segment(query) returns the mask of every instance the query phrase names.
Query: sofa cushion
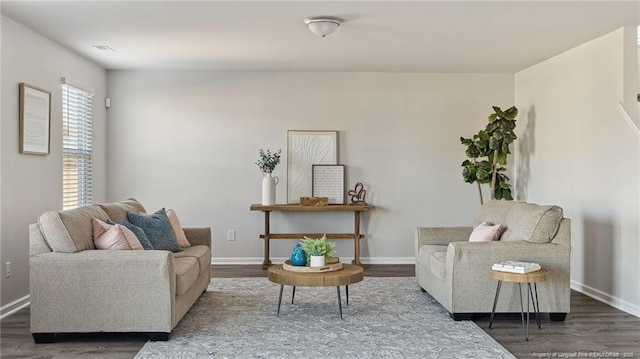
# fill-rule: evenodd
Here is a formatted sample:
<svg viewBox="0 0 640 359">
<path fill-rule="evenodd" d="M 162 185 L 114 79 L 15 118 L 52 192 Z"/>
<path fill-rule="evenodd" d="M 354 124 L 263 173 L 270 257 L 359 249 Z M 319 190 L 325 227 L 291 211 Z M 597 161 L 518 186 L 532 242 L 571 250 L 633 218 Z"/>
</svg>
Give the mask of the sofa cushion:
<svg viewBox="0 0 640 359">
<path fill-rule="evenodd" d="M 561 208 L 556 206 L 541 206 L 536 204 L 520 202 L 515 202 L 508 214 L 505 223 L 507 230 L 502 237 L 503 241 L 525 240 L 533 242 L 545 243 L 551 241 L 556 235 L 560 222 L 563 217 L 563 212 Z"/>
<path fill-rule="evenodd" d="M 154 249 L 159 250 L 166 250 L 174 252 L 182 251 L 182 249 L 178 243 L 172 226 L 167 216 L 164 207 L 151 215 L 142 214 L 131 212 L 127 212 L 127 217 L 132 224 L 141 228 L 147 236 Z"/>
<path fill-rule="evenodd" d="M 146 211 L 142 204 L 136 200 L 132 198 L 116 203 L 110 203 L 98 204 L 107 214 L 112 221 L 117 223 L 121 221 L 127 219 L 127 212 L 145 213 Z"/>
<path fill-rule="evenodd" d="M 199 273 L 203 273 L 211 270 L 211 256 L 210 247 L 203 245 L 194 245 L 186 248 L 181 252 L 177 252 L 173 254 L 175 258 L 190 257 L 194 258 L 198 261 L 199 265 Z"/>
<path fill-rule="evenodd" d="M 421 264 L 424 268 L 430 270 L 438 279 L 444 280 L 445 276 L 445 268 L 444 264 L 446 259 L 447 247 L 446 245 L 422 245 L 418 253 L 418 259 Z"/>
<path fill-rule="evenodd" d="M 185 234 L 182 226 L 176 213 L 174 209 L 170 209 L 166 211 L 166 212 L 172 226 L 174 230 L 178 242 L 182 248 L 190 247 L 192 245 L 188 241 Z"/>
<path fill-rule="evenodd" d="M 176 258 L 174 257 L 175 268 L 176 278 L 176 295 L 182 295 L 194 284 L 197 279 L 200 272 L 198 261 L 192 257 L 186 257 Z"/>
<path fill-rule="evenodd" d="M 446 257 L 447 253 L 445 249 L 445 251 L 439 251 L 431 253 L 431 256 L 429 264 L 429 268 L 433 275 L 441 280 L 445 280 L 446 267 L 445 262 L 446 264 Z"/>
<path fill-rule="evenodd" d="M 94 218 L 92 220 L 94 233 L 93 234 L 95 248 L 109 250 L 142 250 L 143 248 L 136 236 L 131 230 L 118 224 L 109 224 Z"/>
<path fill-rule="evenodd" d="M 56 252 L 64 252 L 71 253 L 85 250 L 94 249 L 92 218 L 96 218 L 105 221 L 109 219 L 107 214 L 99 205 L 92 205 L 65 211 L 54 211 L 42 213 L 38 218 L 38 223 L 46 241 L 50 248 Z"/>
<path fill-rule="evenodd" d="M 476 226 L 483 222 L 502 224 L 506 223 L 506 219 L 508 214 L 512 208 L 517 202 L 512 201 L 498 200 L 492 200 L 483 204 L 480 208 L 479 213 L 474 224 Z"/>
</svg>

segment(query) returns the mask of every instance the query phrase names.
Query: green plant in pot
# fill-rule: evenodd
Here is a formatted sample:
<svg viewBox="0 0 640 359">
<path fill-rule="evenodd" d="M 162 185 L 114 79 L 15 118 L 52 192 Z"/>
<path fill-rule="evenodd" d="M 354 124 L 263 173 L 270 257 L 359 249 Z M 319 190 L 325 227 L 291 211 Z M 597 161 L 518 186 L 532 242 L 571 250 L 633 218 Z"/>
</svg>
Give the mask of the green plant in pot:
<svg viewBox="0 0 640 359">
<path fill-rule="evenodd" d="M 269 150 L 265 151 L 263 149 L 259 149 L 259 159 L 255 163 L 264 175 L 262 182 L 262 205 L 274 205 L 276 201 L 276 186 L 279 182 L 279 178 L 276 176 L 272 176 L 272 172 L 274 171 L 276 166 L 280 163 L 281 149 L 279 149 L 273 153 Z"/>
<path fill-rule="evenodd" d="M 514 131 L 516 124 L 516 117 L 519 110 L 514 106 L 504 111 L 499 107 L 493 106 L 494 113 L 489 115 L 486 127 L 471 138 L 460 137 L 461 143 L 467 147 L 465 153 L 468 158 L 462 164 L 463 170 L 462 174 L 465 182 L 470 183 L 476 183 L 479 191 L 480 204 L 483 204 L 482 184 L 490 184 L 490 199 L 498 199 L 513 200 L 509 178 L 503 173 L 506 169 L 507 157 L 510 152 L 509 145 L 518 139 Z"/>
<path fill-rule="evenodd" d="M 304 236 L 301 242 L 301 247 L 306 254 L 309 261 L 311 267 L 325 266 L 326 262 L 326 259 L 332 256 L 335 251 L 335 242 L 327 241 L 327 237 L 325 233 L 322 237 L 318 238 L 312 238 Z"/>
</svg>

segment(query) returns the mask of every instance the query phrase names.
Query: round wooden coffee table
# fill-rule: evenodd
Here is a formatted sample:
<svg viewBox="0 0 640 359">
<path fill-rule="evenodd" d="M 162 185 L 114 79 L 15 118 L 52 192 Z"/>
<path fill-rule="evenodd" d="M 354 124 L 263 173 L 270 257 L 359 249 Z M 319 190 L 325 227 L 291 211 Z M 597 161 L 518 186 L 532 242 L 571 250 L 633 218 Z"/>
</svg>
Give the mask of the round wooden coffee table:
<svg viewBox="0 0 640 359">
<path fill-rule="evenodd" d="M 296 286 L 315 287 L 320 287 L 337 286 L 337 292 L 340 317 L 342 320 L 342 308 L 340 290 L 340 286 L 346 286 L 346 297 L 348 306 L 348 285 L 357 283 L 363 280 L 363 267 L 352 264 L 343 264 L 343 269 L 331 272 L 309 273 L 288 271 L 284 269 L 282 265 L 277 265 L 269 267 L 268 272 L 268 278 L 270 281 L 281 285 L 279 293 L 277 312 L 277 316 L 279 316 L 284 285 L 289 285 L 293 286 L 292 299 L 292 304 L 294 299 Z"/>
</svg>

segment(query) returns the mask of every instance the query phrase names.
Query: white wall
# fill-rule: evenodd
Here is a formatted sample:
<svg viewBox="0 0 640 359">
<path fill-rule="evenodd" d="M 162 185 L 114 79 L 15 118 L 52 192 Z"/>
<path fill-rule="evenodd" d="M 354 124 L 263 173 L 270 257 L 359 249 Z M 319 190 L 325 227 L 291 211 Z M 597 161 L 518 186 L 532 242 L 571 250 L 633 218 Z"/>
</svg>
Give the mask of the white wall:
<svg viewBox="0 0 640 359">
<path fill-rule="evenodd" d="M 3 311 L 12 309 L 6 305 L 29 295 L 28 224 L 35 222 L 39 213 L 48 210 L 59 210 L 62 206 L 62 164 L 61 77 L 65 76 L 79 83 L 85 84 L 96 90 L 94 101 L 94 186 L 93 195 L 95 201 L 104 201 L 106 197 L 106 188 L 104 180 L 106 176 L 105 122 L 106 116 L 104 101 L 106 90 L 106 71 L 7 17 L 2 16 L 1 51 L 2 100 L 1 145 L 1 235 L 0 239 L 2 272 L 1 281 L 1 303 Z M 45 156 L 18 154 L 19 113 L 18 104 L 19 98 L 18 85 L 23 82 L 52 92 L 51 155 Z M 12 261 L 13 276 L 9 279 L 4 277 L 4 263 Z"/>
<path fill-rule="evenodd" d="M 256 164 L 258 149 L 283 149 L 285 155 L 273 174 L 282 178 L 277 190 L 277 203 L 286 202 L 286 166 L 287 130 L 339 130 L 339 162 L 347 166 L 347 187 L 352 188 L 358 180 L 365 184 L 368 202 L 378 207 L 369 215 L 365 215 L 363 225 L 368 236 L 363 242 L 362 257 L 375 262 L 414 262 L 413 234 L 416 226 L 433 225 L 470 225 L 479 206 L 475 187 L 462 181 L 460 164 L 464 159 L 464 148 L 459 142 L 459 136 L 470 136 L 485 126 L 492 105 L 507 107 L 513 104 L 513 75 L 505 74 L 288 73 L 251 72 L 108 71 L 108 85 L 112 106 L 108 113 L 108 199 L 114 201 L 136 196 L 151 212 L 163 206 L 175 208 L 185 226 L 212 226 L 214 239 L 213 250 L 214 262 L 261 262 L 263 245 L 258 236 L 263 230 L 263 213 L 249 211 L 250 204 L 260 202 L 261 176 Z M 291 214 L 273 213 L 272 232 L 297 231 L 344 232 L 353 231 L 353 214 Z M 273 240 L 272 257 L 289 256 L 294 240 Z M 340 241 L 338 256 L 353 257 L 352 241 Z M 227 229 L 237 229 L 237 241 L 226 240 Z"/>
<path fill-rule="evenodd" d="M 640 315 L 640 225 L 639 194 L 640 180 L 640 141 L 620 114 L 617 103 L 629 95 L 625 93 L 625 83 L 632 82 L 636 87 L 631 90 L 637 93 L 637 76 L 634 66 L 625 66 L 625 62 L 637 60 L 626 57 L 636 53 L 634 41 L 620 29 L 517 73 L 515 77 L 515 100 L 521 112 L 517 149 L 516 182 L 518 199 L 547 204 L 558 204 L 564 208 L 566 216 L 572 219 L 572 260 L 571 277 L 574 288 L 601 299 L 636 315 Z M 635 31 L 634 27 L 625 31 Z"/>
</svg>

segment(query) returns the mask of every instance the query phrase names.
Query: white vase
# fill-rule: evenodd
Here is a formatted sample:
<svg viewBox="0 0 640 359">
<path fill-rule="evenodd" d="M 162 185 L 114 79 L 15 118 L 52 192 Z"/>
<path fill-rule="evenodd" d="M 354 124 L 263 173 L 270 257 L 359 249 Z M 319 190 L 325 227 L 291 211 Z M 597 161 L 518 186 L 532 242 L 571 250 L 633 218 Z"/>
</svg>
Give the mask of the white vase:
<svg viewBox="0 0 640 359">
<path fill-rule="evenodd" d="M 325 260 L 325 256 L 312 256 L 314 255 L 310 256 L 310 267 L 320 267 L 325 266 L 326 262 Z"/>
<path fill-rule="evenodd" d="M 279 178 L 271 175 L 271 173 L 266 173 L 263 179 L 262 186 L 262 205 L 274 205 L 276 202 L 276 186 L 279 182 Z"/>
</svg>

